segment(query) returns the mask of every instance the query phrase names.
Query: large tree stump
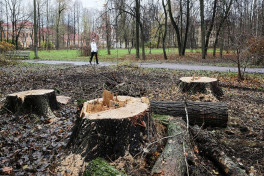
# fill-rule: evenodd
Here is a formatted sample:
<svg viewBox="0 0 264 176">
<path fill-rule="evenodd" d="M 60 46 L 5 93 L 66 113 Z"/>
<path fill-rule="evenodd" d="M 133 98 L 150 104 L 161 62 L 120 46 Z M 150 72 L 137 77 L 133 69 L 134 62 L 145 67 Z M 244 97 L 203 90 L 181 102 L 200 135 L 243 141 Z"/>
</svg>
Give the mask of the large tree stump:
<svg viewBox="0 0 264 176">
<path fill-rule="evenodd" d="M 221 88 L 220 88 L 218 84 L 218 80 L 216 78 L 202 77 L 183 77 L 179 79 L 181 80 L 179 88 L 184 92 L 191 93 L 196 93 L 198 92 L 203 93 L 207 93 L 209 89 L 213 95 L 218 98 L 222 97 L 223 96 L 223 92 Z"/>
<path fill-rule="evenodd" d="M 209 126 L 216 127 L 225 127 L 227 126 L 228 116 L 228 108 L 226 104 L 217 102 L 218 103 L 206 102 L 187 102 L 186 106 L 187 108 L 189 124 L 192 125 L 200 125 L 198 126 L 204 125 L 205 127 Z M 155 101 L 151 101 L 150 105 L 152 113 L 163 115 L 169 115 L 175 117 L 182 117 L 186 122 L 186 118 L 185 103 L 183 102 L 175 102 Z"/>
<path fill-rule="evenodd" d="M 149 112 L 149 104 L 147 103 L 147 99 L 141 98 L 135 98 L 127 96 L 120 96 L 114 97 L 113 95 L 104 92 L 104 98 L 89 101 L 84 103 L 81 113 L 81 117 L 78 118 L 73 129 L 73 132 L 69 144 L 71 146 L 74 153 L 82 154 L 86 161 L 92 160 L 98 157 L 101 157 L 107 160 L 114 160 L 121 156 L 125 156 L 125 152 L 129 152 L 133 156 L 142 151 L 143 145 L 154 134 L 152 131 L 153 124 Z"/>
<path fill-rule="evenodd" d="M 162 153 L 159 157 L 154 166 L 152 169 L 151 175 L 177 176 L 180 176 L 187 175 L 187 167 L 186 163 L 187 159 L 185 157 L 193 156 L 193 152 L 192 147 L 189 136 L 189 134 L 187 131 L 186 124 L 183 120 L 179 119 L 174 119 L 169 122 L 168 127 L 168 136 L 170 136 L 167 141 L 167 143 Z"/>
<path fill-rule="evenodd" d="M 44 89 L 42 89 L 38 90 L 32 90 L 20 92 L 15 93 L 7 95 L 6 100 L 6 102 L 3 108 L 15 114 L 24 114 L 33 113 L 42 116 L 49 117 L 54 116 L 52 110 L 55 110 L 59 108 L 56 98 L 54 90 Z"/>
<path fill-rule="evenodd" d="M 225 175 L 232 176 L 247 176 L 246 171 L 240 168 L 238 164 L 234 162 L 231 158 L 227 156 L 224 152 L 219 146 L 218 142 L 215 140 L 213 136 L 198 128 L 198 126 L 193 126 L 195 127 L 190 129 L 193 135 L 196 143 L 198 146 L 200 153 L 206 156 L 216 164 L 221 170 Z"/>
</svg>

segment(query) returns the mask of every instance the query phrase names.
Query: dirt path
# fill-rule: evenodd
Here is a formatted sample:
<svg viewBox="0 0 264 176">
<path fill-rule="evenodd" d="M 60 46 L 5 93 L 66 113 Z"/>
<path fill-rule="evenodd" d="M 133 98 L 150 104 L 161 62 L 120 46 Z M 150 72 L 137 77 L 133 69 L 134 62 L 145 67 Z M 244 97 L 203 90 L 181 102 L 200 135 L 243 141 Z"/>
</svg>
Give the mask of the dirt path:
<svg viewBox="0 0 264 176">
<path fill-rule="evenodd" d="M 229 72 L 237 72 L 237 68 L 235 67 L 229 67 L 213 66 L 193 65 L 184 64 L 170 63 L 139 63 L 135 64 L 137 65 L 144 68 L 160 68 L 178 70 L 203 70 L 210 71 Z M 89 62 L 73 61 L 51 61 L 31 60 L 25 60 L 27 61 L 22 61 L 25 62 L 31 63 L 50 64 L 54 65 L 59 64 L 69 64 L 81 66 L 82 65 L 90 65 Z M 251 73 L 263 73 L 264 75 L 264 68 L 248 68 L 247 67 L 246 72 Z M 119 63 L 115 62 L 100 62 L 99 66 L 107 66 L 116 65 Z"/>
</svg>

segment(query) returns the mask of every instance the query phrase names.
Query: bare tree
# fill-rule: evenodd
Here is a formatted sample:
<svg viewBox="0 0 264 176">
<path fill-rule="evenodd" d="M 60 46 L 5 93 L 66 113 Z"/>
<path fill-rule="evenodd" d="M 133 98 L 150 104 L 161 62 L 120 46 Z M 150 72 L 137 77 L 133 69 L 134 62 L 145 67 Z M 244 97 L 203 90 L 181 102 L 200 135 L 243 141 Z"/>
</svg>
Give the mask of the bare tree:
<svg viewBox="0 0 264 176">
<path fill-rule="evenodd" d="M 172 7 L 171 2 L 171 0 L 168 0 L 168 9 L 169 15 L 171 22 L 172 26 L 173 26 L 176 33 L 178 48 L 179 55 L 181 56 L 185 55 L 185 51 L 187 43 L 189 29 L 190 7 L 190 0 L 187 0 L 186 3 L 186 22 L 184 27 L 183 20 L 183 14 L 184 16 L 183 9 L 183 4 L 182 0 L 180 0 L 179 5 L 180 3 L 180 11 L 179 15 L 180 21 L 181 22 L 177 23 L 174 16 L 173 15 Z M 183 34 L 183 29 L 185 29 L 185 33 Z M 184 37 L 182 36 L 184 35 Z"/>
<path fill-rule="evenodd" d="M 167 60 L 168 58 L 167 59 L 166 48 L 166 43 L 167 29 L 167 18 L 168 18 L 165 2 L 164 1 L 166 0 L 162 0 L 162 4 L 164 12 L 165 18 L 164 16 L 165 22 L 164 26 L 163 39 L 163 49 L 164 59 Z"/>
<path fill-rule="evenodd" d="M 229 14 L 232 4 L 233 4 L 233 0 L 230 0 L 228 4 L 226 1 L 223 1 L 222 4 L 222 9 L 220 9 L 220 16 L 219 25 L 215 28 L 217 28 L 216 31 L 216 35 L 215 39 L 214 44 L 213 56 L 216 56 L 216 48 L 219 40 L 219 36 L 221 31 L 222 30 L 226 20 L 227 20 L 228 17 L 230 13 Z"/>
<path fill-rule="evenodd" d="M 36 0 L 33 1 L 34 5 L 34 49 L 35 57 L 33 58 L 37 59 L 38 57 L 38 38 L 37 33 L 38 33 L 37 18 L 37 7 Z"/>
<path fill-rule="evenodd" d="M 57 0 L 57 12 L 56 27 L 56 49 L 58 50 L 60 47 L 60 42 L 59 38 L 60 34 L 59 31 L 60 33 L 59 28 L 61 19 L 62 13 L 66 8 L 66 4 L 65 0 Z"/>
<path fill-rule="evenodd" d="M 200 0 L 200 11 L 201 27 L 201 40 L 202 54 L 202 58 L 205 59 L 206 59 L 205 46 L 205 29 L 204 14 L 204 0 Z"/>
</svg>

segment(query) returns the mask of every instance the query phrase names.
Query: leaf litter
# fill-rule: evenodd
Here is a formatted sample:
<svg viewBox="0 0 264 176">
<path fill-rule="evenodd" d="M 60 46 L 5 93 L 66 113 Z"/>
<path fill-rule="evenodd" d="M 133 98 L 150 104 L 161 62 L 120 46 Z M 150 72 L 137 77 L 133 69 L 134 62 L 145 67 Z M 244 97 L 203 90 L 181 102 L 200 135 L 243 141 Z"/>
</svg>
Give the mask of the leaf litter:
<svg viewBox="0 0 264 176">
<path fill-rule="evenodd" d="M 67 105 L 61 105 L 61 109 L 54 112 L 55 116 L 59 119 L 53 123 L 49 123 L 44 117 L 39 117 L 33 114 L 22 115 L 18 116 L 5 112 L 1 112 L 0 117 L 0 174 L 27 175 L 57 175 L 61 159 L 69 157 L 69 151 L 65 149 L 78 111 L 78 101 L 99 98 L 106 85 L 107 80 L 115 84 L 119 84 L 125 82 L 134 88 L 137 95 L 143 95 L 148 97 L 152 100 L 183 101 L 183 95 L 179 92 L 177 87 L 179 78 L 183 76 L 192 76 L 194 75 L 218 77 L 218 73 L 199 72 L 173 71 L 158 69 L 142 69 L 135 67 L 128 67 L 120 66 L 109 68 L 95 68 L 84 66 L 77 67 L 71 66 L 56 66 L 36 65 L 24 66 L 16 65 L 16 66 L 1 67 L 0 107 L 4 104 L 4 99 L 6 95 L 15 92 L 36 89 L 55 89 L 57 95 L 64 95 L 72 98 Z M 246 83 L 241 84 L 237 82 L 231 77 L 221 75 L 220 83 L 226 86 L 223 88 L 225 95 L 220 101 L 227 102 L 229 109 L 229 123 L 227 129 L 207 129 L 219 142 L 225 153 L 237 162 L 250 173 L 260 175 L 264 173 L 264 149 L 263 142 L 264 108 L 263 91 L 256 91 L 240 89 L 246 87 Z M 205 168 L 207 175 L 217 175 L 221 174 L 206 158 L 199 157 L 201 166 Z M 209 95 L 198 94 L 188 96 L 188 100 L 193 101 L 217 101 L 213 96 Z M 261 77 L 257 77 L 256 81 L 250 81 L 249 88 L 256 88 L 263 89 Z M 134 162 L 133 168 L 127 167 L 125 171 L 131 175 L 141 172 L 136 172 L 143 169 Z M 126 166 L 132 160 L 125 158 L 111 164 L 117 167 Z M 154 162 L 150 164 L 145 164 L 144 174 L 148 174 Z M 157 153 L 161 152 L 155 151 L 153 157 L 157 158 Z M 69 168 L 66 173 L 72 172 Z M 143 163 L 147 163 L 144 158 Z M 234 84 L 236 88 L 232 87 Z"/>
</svg>

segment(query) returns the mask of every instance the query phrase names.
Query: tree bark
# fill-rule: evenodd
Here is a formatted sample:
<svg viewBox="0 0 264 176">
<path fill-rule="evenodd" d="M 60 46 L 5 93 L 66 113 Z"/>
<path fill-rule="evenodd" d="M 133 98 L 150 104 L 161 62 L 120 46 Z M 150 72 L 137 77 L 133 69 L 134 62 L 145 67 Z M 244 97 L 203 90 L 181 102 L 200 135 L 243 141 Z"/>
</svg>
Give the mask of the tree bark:
<svg viewBox="0 0 264 176">
<path fill-rule="evenodd" d="M 187 131 L 186 124 L 183 120 L 179 119 L 174 119 L 169 122 L 168 127 L 168 133 L 169 139 L 168 137 L 167 143 L 162 153 L 159 157 L 151 171 L 151 175 L 157 175 L 176 176 L 180 176 L 187 175 L 187 167 L 185 159 L 185 156 L 193 156 L 192 146 L 190 142 L 190 139 L 189 134 Z"/>
<path fill-rule="evenodd" d="M 53 116 L 52 110 L 55 110 L 59 108 L 58 102 L 57 102 L 54 90 L 29 90 L 31 91 L 27 91 L 10 94 L 6 97 L 6 102 L 4 106 L 6 110 L 13 112 L 15 114 L 26 114 L 33 113 L 42 116 L 49 117 Z"/>
<path fill-rule="evenodd" d="M 183 57 L 185 54 L 185 52 L 187 43 L 189 30 L 190 16 L 190 0 L 187 0 L 187 7 L 186 22 L 185 35 L 183 45 L 181 50 Z"/>
<path fill-rule="evenodd" d="M 33 58 L 38 59 L 38 43 L 37 30 L 38 32 L 37 25 L 37 13 L 36 0 L 34 0 L 34 49 L 35 57 Z"/>
<path fill-rule="evenodd" d="M 200 0 L 200 11 L 201 27 L 201 41 L 202 55 L 202 59 L 206 59 L 205 46 L 205 29 L 204 14 L 204 0 Z"/>
<path fill-rule="evenodd" d="M 168 0 L 168 10 L 171 22 L 175 30 L 177 38 L 178 48 L 179 55 L 182 56 L 181 53 L 182 55 L 181 50 L 182 46 L 180 34 L 179 27 L 175 21 L 173 17 L 171 6 L 171 2 L 172 1 Z"/>
<path fill-rule="evenodd" d="M 167 33 L 167 12 L 166 7 L 164 1 L 165 0 L 162 0 L 162 4 L 165 16 L 165 26 L 163 27 L 165 27 L 163 35 L 163 51 L 164 59 L 167 60 L 168 58 L 167 59 L 166 49 L 166 45 L 165 45 Z"/>
<path fill-rule="evenodd" d="M 207 51 L 209 46 L 209 41 L 213 28 L 216 14 L 217 2 L 217 0 L 214 0 L 213 13 L 209 29 L 207 32 L 205 44 L 205 55 L 207 55 Z"/>
<path fill-rule="evenodd" d="M 232 176 L 234 175 L 239 176 L 247 176 L 245 170 L 241 169 L 238 164 L 233 162 L 232 159 L 227 156 L 222 150 L 219 146 L 218 142 L 209 134 L 195 126 L 195 127 L 190 130 L 193 135 L 196 143 L 200 152 L 200 154 L 204 154 L 206 156 L 216 164 L 221 170 L 225 175 Z"/>
<path fill-rule="evenodd" d="M 228 116 L 228 108 L 226 104 L 224 103 L 201 102 L 188 102 L 187 101 L 186 106 L 184 102 L 173 102 L 155 101 L 151 101 L 150 105 L 152 113 L 163 115 L 170 115 L 174 117 L 182 117 L 186 122 L 186 114 L 185 107 L 187 108 L 188 114 L 188 118 L 190 125 L 197 125 L 201 126 L 203 125 L 206 127 L 210 126 L 213 127 L 225 127 L 227 126 Z"/>
<path fill-rule="evenodd" d="M 136 5 L 135 9 L 136 13 L 136 58 L 140 58 L 139 53 L 139 30 L 140 14 L 140 0 L 136 0 Z"/>
</svg>

